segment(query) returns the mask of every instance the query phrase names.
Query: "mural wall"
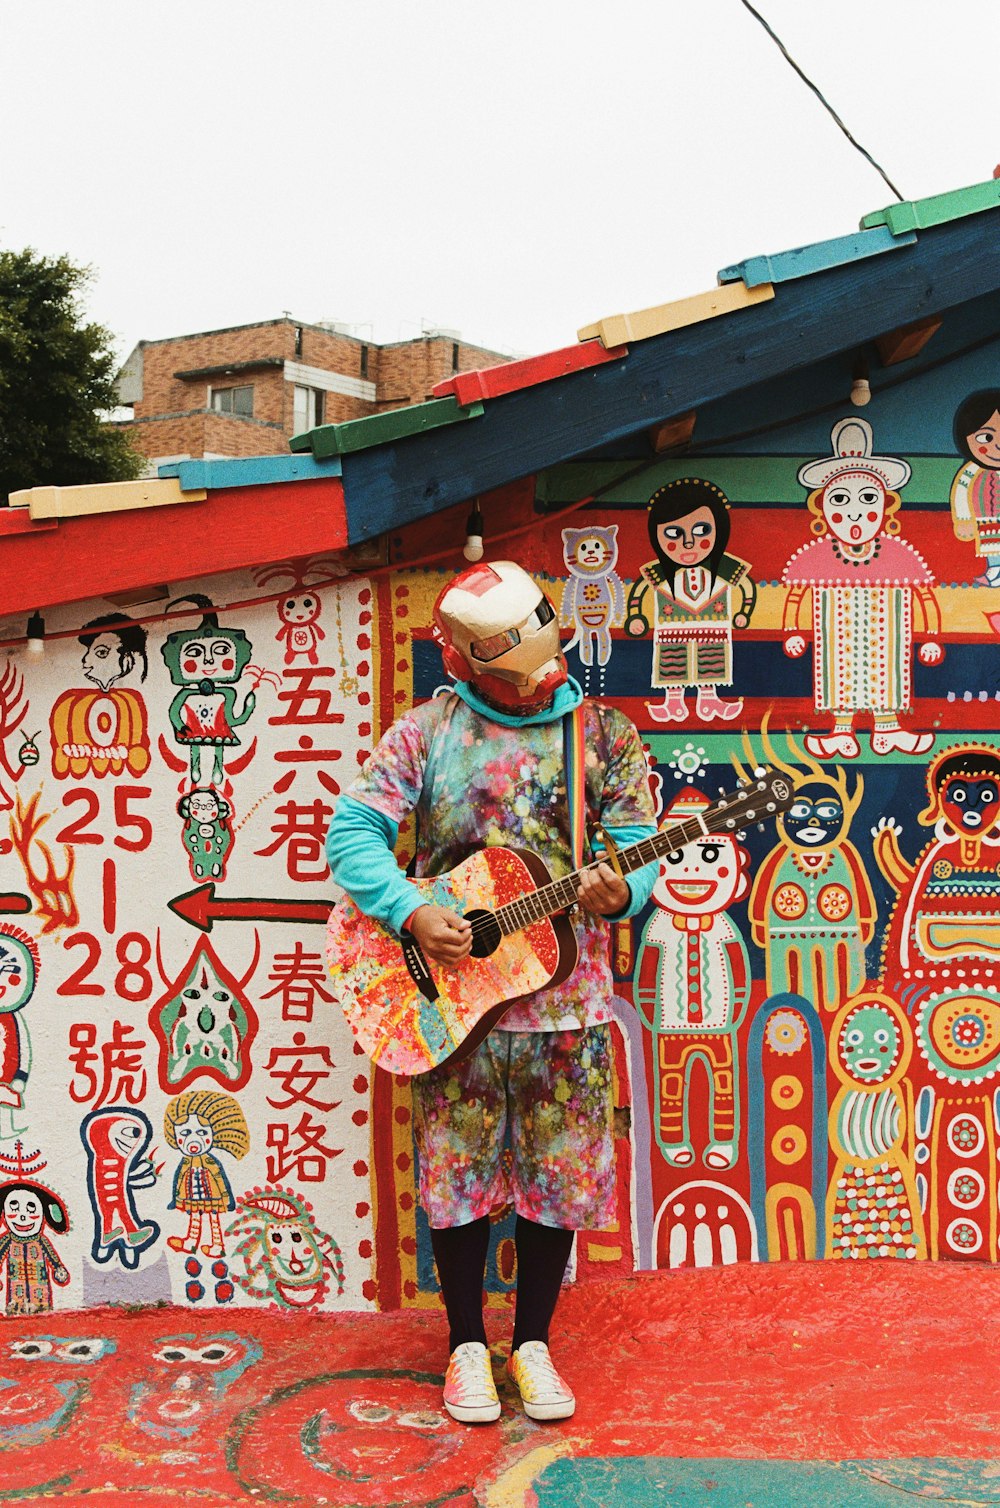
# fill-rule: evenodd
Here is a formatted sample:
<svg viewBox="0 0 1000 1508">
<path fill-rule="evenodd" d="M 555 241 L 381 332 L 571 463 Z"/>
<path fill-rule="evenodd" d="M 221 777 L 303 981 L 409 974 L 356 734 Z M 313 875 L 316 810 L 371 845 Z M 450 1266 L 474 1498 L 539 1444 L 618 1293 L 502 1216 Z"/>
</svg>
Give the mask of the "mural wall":
<svg viewBox="0 0 1000 1508">
<path fill-rule="evenodd" d="M 777 822 L 696 843 L 663 861 L 647 914 L 613 928 L 619 1207 L 616 1228 L 578 1238 L 575 1276 L 745 1260 L 998 1260 L 997 1139 L 1000 1126 L 1000 706 L 1000 395 L 975 371 L 938 381 L 936 420 L 922 432 L 906 402 L 889 397 L 695 457 L 578 462 L 514 490 L 503 527 L 522 521 L 491 555 L 515 557 L 542 580 L 559 608 L 570 669 L 589 693 L 617 702 L 641 729 L 662 819 L 696 816 L 761 759 L 794 775 L 797 801 Z M 427 1227 L 416 1203 L 408 1080 L 371 1067 L 330 999 L 322 924 L 334 897 L 322 845 L 336 799 L 391 718 L 445 680 L 430 628 L 432 602 L 460 559 L 420 564 L 442 547 L 440 519 L 393 543 L 397 565 L 302 559 L 175 587 L 173 602 L 124 612 L 103 601 L 49 611 L 42 655 L 15 644 L 0 666 L 0 1273 L 8 1313 L 116 1302 L 347 1308 L 437 1303 Z M 498 1211 L 488 1285 L 500 1303 L 515 1277 L 511 1217 Z"/>
</svg>

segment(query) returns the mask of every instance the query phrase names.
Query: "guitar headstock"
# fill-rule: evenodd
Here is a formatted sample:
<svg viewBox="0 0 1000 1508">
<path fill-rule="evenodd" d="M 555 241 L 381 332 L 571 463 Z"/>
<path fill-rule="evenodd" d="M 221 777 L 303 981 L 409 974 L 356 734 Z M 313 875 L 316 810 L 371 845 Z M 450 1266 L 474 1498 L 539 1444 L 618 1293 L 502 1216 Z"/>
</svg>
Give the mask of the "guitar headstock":
<svg viewBox="0 0 1000 1508">
<path fill-rule="evenodd" d="M 750 778 L 740 782 L 735 790 L 721 797 L 704 816 L 705 825 L 710 832 L 731 832 L 778 815 L 790 809 L 794 802 L 795 788 L 794 781 L 784 771 L 771 768 L 758 768 Z"/>
</svg>

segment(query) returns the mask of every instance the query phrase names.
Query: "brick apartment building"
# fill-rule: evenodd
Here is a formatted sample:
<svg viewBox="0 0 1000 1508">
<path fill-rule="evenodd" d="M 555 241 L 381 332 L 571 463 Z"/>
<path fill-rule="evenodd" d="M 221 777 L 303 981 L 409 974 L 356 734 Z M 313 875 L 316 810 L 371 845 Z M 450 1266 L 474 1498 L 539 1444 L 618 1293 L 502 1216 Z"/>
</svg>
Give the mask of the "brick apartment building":
<svg viewBox="0 0 1000 1508">
<path fill-rule="evenodd" d="M 341 422 L 428 400 L 434 385 L 456 372 L 498 365 L 511 357 L 466 343 L 454 332 L 430 332 L 416 339 L 384 345 L 360 339 L 335 326 L 315 325 L 284 317 L 253 324 L 139 343 L 123 365 L 118 379 L 121 404 L 133 409 L 133 419 L 120 421 L 137 449 L 148 458 L 150 475 L 160 463 L 190 458 L 265 455 L 284 451 L 288 437 L 323 423 Z"/>
</svg>

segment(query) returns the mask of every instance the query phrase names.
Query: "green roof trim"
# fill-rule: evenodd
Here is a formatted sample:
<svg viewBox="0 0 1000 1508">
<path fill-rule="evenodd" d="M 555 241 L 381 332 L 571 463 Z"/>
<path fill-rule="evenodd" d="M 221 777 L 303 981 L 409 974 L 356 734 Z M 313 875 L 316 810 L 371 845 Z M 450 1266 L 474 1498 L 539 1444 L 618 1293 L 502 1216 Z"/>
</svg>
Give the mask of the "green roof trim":
<svg viewBox="0 0 1000 1508">
<path fill-rule="evenodd" d="M 484 411 L 484 403 L 478 402 L 462 407 L 454 397 L 448 397 L 336 424 L 323 425 L 291 437 L 289 445 L 293 452 L 311 451 L 316 460 L 352 453 L 420 434 L 439 427 L 479 417 Z"/>
<path fill-rule="evenodd" d="M 925 229 L 1000 206 L 1000 178 L 923 199 L 902 202 L 864 216 L 861 221 L 861 229 L 869 229 L 883 225 L 896 235 L 919 229 Z"/>
</svg>

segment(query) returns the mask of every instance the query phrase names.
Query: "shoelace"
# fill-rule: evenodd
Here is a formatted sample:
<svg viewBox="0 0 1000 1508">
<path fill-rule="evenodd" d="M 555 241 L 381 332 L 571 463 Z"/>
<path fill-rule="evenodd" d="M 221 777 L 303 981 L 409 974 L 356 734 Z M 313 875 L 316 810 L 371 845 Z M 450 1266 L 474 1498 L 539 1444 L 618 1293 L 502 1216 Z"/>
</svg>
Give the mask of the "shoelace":
<svg viewBox="0 0 1000 1508">
<path fill-rule="evenodd" d="M 466 1351 L 455 1355 L 452 1360 L 453 1382 L 462 1396 L 489 1394 L 490 1388 L 486 1378 L 486 1365 L 489 1359 L 489 1353 L 485 1352 L 485 1360 L 482 1354 L 471 1353 Z"/>
<path fill-rule="evenodd" d="M 547 1351 L 533 1351 L 526 1355 L 519 1349 L 518 1355 L 520 1366 L 527 1374 L 527 1379 L 533 1391 L 544 1392 L 550 1391 L 557 1396 L 562 1397 L 566 1395 L 566 1389 Z"/>
</svg>

